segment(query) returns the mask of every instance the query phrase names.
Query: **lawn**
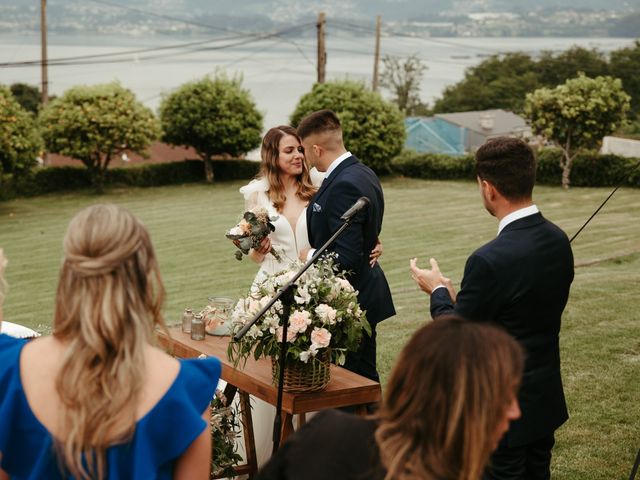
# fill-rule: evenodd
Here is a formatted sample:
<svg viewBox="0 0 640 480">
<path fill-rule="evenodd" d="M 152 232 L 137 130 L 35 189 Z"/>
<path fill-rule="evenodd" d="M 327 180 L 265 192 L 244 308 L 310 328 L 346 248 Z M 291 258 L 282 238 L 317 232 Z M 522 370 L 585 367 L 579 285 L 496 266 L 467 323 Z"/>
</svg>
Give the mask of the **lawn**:
<svg viewBox="0 0 640 480">
<path fill-rule="evenodd" d="M 564 381 L 571 418 L 558 432 L 553 464 L 553 479 L 627 479 L 640 442 L 640 295 L 640 190 L 621 189 L 573 243 L 577 271 L 564 318 L 561 336 Z M 159 259 L 168 295 L 165 312 L 168 323 L 176 323 L 184 307 L 203 308 L 209 295 L 237 297 L 245 292 L 258 268 L 248 260 L 236 261 L 231 243 L 224 238 L 224 231 L 234 224 L 243 207 L 238 182 L 143 189 L 115 189 L 100 197 L 87 193 L 60 194 L 0 203 L 0 242 L 10 261 L 7 278 L 11 288 L 5 306 L 5 319 L 49 332 L 63 235 L 70 218 L 81 208 L 94 202 L 114 202 L 125 206 L 141 218 L 149 228 Z M 391 285 L 398 316 L 379 325 L 379 366 L 385 380 L 397 354 L 413 331 L 428 320 L 428 298 L 416 288 L 408 273 L 408 258 L 418 256 L 422 265 L 432 256 L 438 259 L 443 272 L 459 284 L 466 256 L 496 234 L 497 223 L 482 207 L 475 184 L 467 182 L 436 182 L 398 178 L 384 181 L 387 206 L 382 239 L 385 251 L 381 262 Z M 536 202 L 546 216 L 572 235 L 609 192 L 605 189 L 576 188 L 566 192 L 550 187 L 537 187 L 535 193 Z"/>
</svg>

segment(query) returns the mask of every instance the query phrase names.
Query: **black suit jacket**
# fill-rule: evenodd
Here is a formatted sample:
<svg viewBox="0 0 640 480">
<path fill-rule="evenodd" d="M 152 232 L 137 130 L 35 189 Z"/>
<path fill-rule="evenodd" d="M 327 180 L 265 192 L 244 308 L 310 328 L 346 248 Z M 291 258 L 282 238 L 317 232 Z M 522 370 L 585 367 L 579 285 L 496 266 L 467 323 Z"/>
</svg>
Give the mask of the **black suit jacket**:
<svg viewBox="0 0 640 480">
<path fill-rule="evenodd" d="M 328 250 L 338 254 L 338 260 L 341 268 L 351 272 L 348 279 L 359 293 L 358 298 L 363 309 L 367 311 L 367 319 L 373 325 L 395 314 L 391 293 L 384 273 L 377 262 L 373 269 L 369 265 L 369 256 L 376 244 L 381 230 L 384 210 L 384 201 L 382 189 L 378 178 L 372 170 L 360 162 L 354 155 L 339 164 L 323 182 L 320 188 L 311 200 L 307 209 L 307 222 L 310 244 L 316 248 L 321 247 L 344 222 L 339 218 L 362 196 L 368 197 L 372 203 L 368 208 L 356 216 L 353 222 Z"/>
<path fill-rule="evenodd" d="M 443 313 L 455 313 L 470 320 L 495 322 L 507 330 L 523 346 L 526 355 L 524 376 L 519 395 L 522 417 L 511 424 L 506 440 L 510 447 L 525 445 L 553 432 L 568 418 L 560 373 L 559 334 L 562 313 L 567 302 L 570 286 L 574 275 L 572 251 L 566 234 L 538 213 L 509 223 L 496 238 L 473 253 L 467 261 L 461 287 L 455 307 L 445 287 L 435 290 L 431 297 L 431 313 L 434 318 Z"/>
</svg>

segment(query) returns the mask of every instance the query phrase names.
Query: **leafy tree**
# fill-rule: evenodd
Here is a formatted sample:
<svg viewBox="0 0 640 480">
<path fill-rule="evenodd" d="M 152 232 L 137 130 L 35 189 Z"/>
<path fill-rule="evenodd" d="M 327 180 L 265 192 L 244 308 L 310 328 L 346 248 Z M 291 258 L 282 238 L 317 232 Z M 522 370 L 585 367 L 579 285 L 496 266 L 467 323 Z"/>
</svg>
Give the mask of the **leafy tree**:
<svg viewBox="0 0 640 480">
<path fill-rule="evenodd" d="M 207 77 L 201 80 L 185 84 L 163 99 L 160 108 L 160 117 L 164 132 L 164 140 L 174 145 L 184 145 L 193 147 L 204 161 L 207 181 L 211 183 L 213 179 L 212 159 L 214 155 L 228 155 L 237 157 L 260 145 L 262 125 L 262 114 L 258 111 L 249 91 L 242 88 L 240 77 L 228 78 L 222 73 L 212 79 Z"/>
<path fill-rule="evenodd" d="M 525 114 L 530 120 L 533 131 L 543 136 L 562 150 L 563 156 L 560 162 L 562 169 L 562 185 L 565 189 L 569 187 L 571 169 L 574 158 L 581 149 L 592 149 L 598 146 L 604 136 L 613 132 L 623 123 L 629 106 L 629 96 L 623 91 L 621 80 L 601 76 L 593 79 L 581 74 L 577 78 L 571 79 L 553 89 L 541 88 L 527 95 L 525 105 Z"/>
<path fill-rule="evenodd" d="M 576 77 L 582 72 L 588 77 L 593 78 L 609 74 L 609 66 L 603 53 L 595 49 L 588 49 L 577 46 L 575 46 L 556 55 L 551 52 L 544 52 L 537 61 L 537 69 L 539 80 L 542 86 L 554 87 L 565 82 L 568 79 Z"/>
<path fill-rule="evenodd" d="M 35 120 L 18 102 L 7 87 L 0 86 L 0 172 L 21 174 L 28 171 L 36 162 L 36 158 L 42 149 L 42 140 L 38 132 Z"/>
<path fill-rule="evenodd" d="M 41 93 L 37 87 L 23 83 L 15 83 L 10 86 L 10 89 L 15 98 L 22 107 L 36 116 L 38 112 L 41 104 Z"/>
<path fill-rule="evenodd" d="M 151 142 L 158 138 L 160 134 L 158 123 L 151 110 L 137 101 L 134 94 L 116 83 L 91 86 L 79 86 L 69 89 L 59 98 L 50 103 L 41 113 L 39 118 L 45 143 L 50 152 L 68 156 L 81 161 L 89 170 L 93 186 L 99 192 L 103 191 L 105 173 L 111 160 L 120 155 L 126 150 L 144 155 Z"/>
<path fill-rule="evenodd" d="M 466 70 L 464 79 L 456 84 L 448 87 L 444 91 L 442 97 L 435 102 L 434 109 L 435 113 L 481 110 L 500 108 L 516 112 L 522 112 L 525 94 L 540 87 L 535 61 L 527 53 L 507 53 L 503 56 L 493 55 L 479 64 Z"/>
<path fill-rule="evenodd" d="M 291 125 L 298 125 L 301 119 L 311 112 L 323 109 L 331 109 L 339 116 L 346 146 L 366 164 L 378 172 L 385 173 L 389 171 L 391 159 L 401 152 L 406 135 L 403 116 L 395 104 L 386 101 L 377 93 L 369 91 L 363 83 L 346 80 L 315 84 L 310 92 L 302 96 L 291 116 Z"/>
<path fill-rule="evenodd" d="M 424 75 L 424 71 L 428 68 L 417 55 L 411 55 L 402 60 L 399 58 L 385 55 L 382 61 L 384 68 L 380 78 L 380 84 L 391 92 L 393 96 L 393 100 L 405 115 L 415 115 L 419 109 L 425 109 L 420 98 L 420 84 Z"/>
<path fill-rule="evenodd" d="M 640 40 L 636 40 L 633 46 L 616 50 L 611 53 L 610 58 L 610 67 L 611 75 L 621 79 L 623 87 L 627 93 L 631 96 L 631 111 L 634 118 L 640 117 Z"/>
</svg>

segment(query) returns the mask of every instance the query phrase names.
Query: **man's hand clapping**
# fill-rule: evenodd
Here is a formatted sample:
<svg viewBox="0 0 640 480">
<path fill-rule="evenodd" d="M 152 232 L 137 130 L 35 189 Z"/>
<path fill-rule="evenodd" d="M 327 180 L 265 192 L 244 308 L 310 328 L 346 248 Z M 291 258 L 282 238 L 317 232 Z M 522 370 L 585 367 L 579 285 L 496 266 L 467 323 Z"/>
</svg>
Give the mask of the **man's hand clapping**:
<svg viewBox="0 0 640 480">
<path fill-rule="evenodd" d="M 431 269 L 422 269 L 417 266 L 417 258 L 410 259 L 410 267 L 412 277 L 421 290 L 430 295 L 436 287 L 443 286 L 447 288 L 453 302 L 455 303 L 456 299 L 456 293 L 451 281 L 449 278 L 443 276 L 439 268 L 437 261 L 433 258 L 430 259 Z"/>
</svg>

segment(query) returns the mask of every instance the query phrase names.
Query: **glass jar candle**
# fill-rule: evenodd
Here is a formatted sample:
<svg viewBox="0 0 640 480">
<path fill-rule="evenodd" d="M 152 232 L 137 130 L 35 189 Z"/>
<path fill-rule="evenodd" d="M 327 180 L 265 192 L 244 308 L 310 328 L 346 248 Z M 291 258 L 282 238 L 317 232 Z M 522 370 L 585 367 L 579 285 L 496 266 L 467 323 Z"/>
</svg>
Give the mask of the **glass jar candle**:
<svg viewBox="0 0 640 480">
<path fill-rule="evenodd" d="M 205 340 L 205 327 L 202 315 L 198 314 L 194 314 L 191 323 L 191 330 L 190 335 L 192 340 Z"/>
</svg>

